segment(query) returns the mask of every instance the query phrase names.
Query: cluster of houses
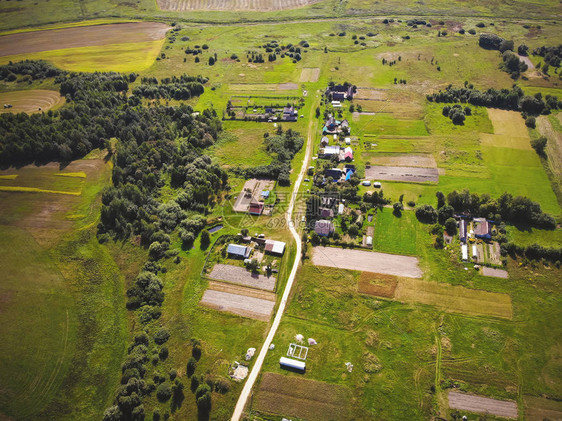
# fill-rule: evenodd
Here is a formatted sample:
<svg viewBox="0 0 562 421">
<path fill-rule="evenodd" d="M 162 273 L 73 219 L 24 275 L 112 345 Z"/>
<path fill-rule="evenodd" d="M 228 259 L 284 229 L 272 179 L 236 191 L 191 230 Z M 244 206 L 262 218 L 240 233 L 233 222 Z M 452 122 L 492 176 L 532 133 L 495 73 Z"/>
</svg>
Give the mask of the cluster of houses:
<svg viewBox="0 0 562 421">
<path fill-rule="evenodd" d="M 332 196 L 323 196 L 320 201 L 318 210 L 313 210 L 321 219 L 315 221 L 314 230 L 320 237 L 330 237 L 335 231 L 335 227 L 332 221 L 332 218 L 337 215 L 342 215 L 345 210 L 345 199 L 340 200 Z"/>
<path fill-rule="evenodd" d="M 331 101 L 337 101 L 352 100 L 353 96 L 356 91 L 356 87 L 352 85 L 348 84 L 344 84 L 342 85 L 338 85 L 328 86 L 325 92 L 325 96 Z"/>
<path fill-rule="evenodd" d="M 234 118 L 246 120 L 268 122 L 275 122 L 279 121 L 288 122 L 296 122 L 298 118 L 298 109 L 291 105 L 285 106 L 267 106 L 262 109 L 262 113 L 257 107 L 246 112 L 246 107 L 239 107 L 227 106 L 227 112 L 234 120 Z M 236 109 L 240 110 L 237 114 Z"/>
<path fill-rule="evenodd" d="M 492 237 L 492 224 L 484 218 L 473 218 L 473 219 L 461 216 L 459 222 L 459 239 L 461 243 L 461 250 L 462 260 L 467 261 L 469 260 L 469 243 L 472 243 L 471 258 L 476 259 L 477 257 L 477 248 L 474 242 L 477 238 L 488 242 Z"/>
<path fill-rule="evenodd" d="M 249 204 L 248 212 L 249 214 L 257 216 L 262 215 L 264 208 L 265 205 L 264 200 L 268 199 L 270 195 L 270 191 L 268 190 L 263 190 L 260 194 L 259 199 L 258 201 L 254 201 Z"/>
</svg>

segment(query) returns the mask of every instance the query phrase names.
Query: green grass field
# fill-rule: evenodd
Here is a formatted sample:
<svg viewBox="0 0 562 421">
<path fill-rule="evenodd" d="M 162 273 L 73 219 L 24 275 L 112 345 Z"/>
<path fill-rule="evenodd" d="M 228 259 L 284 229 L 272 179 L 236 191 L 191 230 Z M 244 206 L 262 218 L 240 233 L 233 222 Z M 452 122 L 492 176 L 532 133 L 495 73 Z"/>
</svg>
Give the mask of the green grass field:
<svg viewBox="0 0 562 421">
<path fill-rule="evenodd" d="M 373 248 L 377 251 L 399 254 L 416 255 L 418 243 L 417 236 L 420 225 L 412 211 L 403 211 L 399 217 L 395 216 L 391 209 L 386 208 L 377 212 L 375 219 L 375 231 L 373 239 Z"/>
</svg>

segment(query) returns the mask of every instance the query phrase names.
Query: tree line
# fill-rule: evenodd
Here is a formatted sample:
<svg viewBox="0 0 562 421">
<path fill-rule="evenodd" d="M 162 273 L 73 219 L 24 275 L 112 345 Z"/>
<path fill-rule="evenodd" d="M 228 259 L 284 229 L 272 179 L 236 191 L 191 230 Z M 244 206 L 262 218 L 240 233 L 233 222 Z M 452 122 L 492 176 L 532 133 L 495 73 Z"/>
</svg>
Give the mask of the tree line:
<svg viewBox="0 0 562 421">
<path fill-rule="evenodd" d="M 195 96 L 201 96 L 204 92 L 204 85 L 208 80 L 200 76 L 195 77 L 184 74 L 179 77 L 165 78 L 158 83 L 157 78 L 142 78 L 142 84 L 134 88 L 132 94 L 140 97 L 152 99 L 164 99 L 187 100 Z"/>
</svg>

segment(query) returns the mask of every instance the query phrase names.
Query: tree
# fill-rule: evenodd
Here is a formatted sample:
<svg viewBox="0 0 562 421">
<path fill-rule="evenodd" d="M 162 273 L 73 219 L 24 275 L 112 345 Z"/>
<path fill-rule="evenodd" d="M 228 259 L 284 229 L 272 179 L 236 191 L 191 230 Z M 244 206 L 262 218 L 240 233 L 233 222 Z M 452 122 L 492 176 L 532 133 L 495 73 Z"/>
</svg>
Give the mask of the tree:
<svg viewBox="0 0 562 421">
<path fill-rule="evenodd" d="M 422 222 L 427 223 L 434 223 L 437 219 L 437 211 L 430 205 L 425 204 L 418 207 L 415 212 L 417 219 Z"/>
<path fill-rule="evenodd" d="M 187 363 L 186 369 L 186 373 L 188 377 L 191 377 L 194 373 L 196 369 L 197 365 L 197 361 L 194 357 L 190 357 L 190 358 Z"/>
<path fill-rule="evenodd" d="M 209 247 L 210 243 L 210 235 L 208 231 L 208 230 L 205 229 L 201 231 L 201 248 L 202 250 L 206 250 Z"/>
<path fill-rule="evenodd" d="M 403 204 L 400 202 L 395 202 L 393 205 L 393 214 L 398 217 L 402 215 L 401 214 L 403 209 Z"/>
<path fill-rule="evenodd" d="M 437 201 L 437 208 L 439 209 L 445 205 L 445 198 L 444 194 L 440 191 L 436 192 Z"/>
<path fill-rule="evenodd" d="M 450 205 L 446 205 L 439 208 L 438 213 L 438 222 L 443 225 L 444 225 L 445 221 L 453 216 L 454 212 L 454 208 Z"/>
<path fill-rule="evenodd" d="M 162 383 L 157 387 L 156 394 L 157 397 L 160 402 L 165 402 L 170 399 L 172 395 L 172 391 L 169 383 L 165 382 L 163 383 Z"/>
<path fill-rule="evenodd" d="M 547 143 L 547 138 L 543 136 L 542 136 L 537 139 L 533 139 L 531 142 L 531 145 L 538 155 L 543 156 L 545 156 L 545 150 Z"/>
<path fill-rule="evenodd" d="M 320 238 L 318 234 L 314 231 L 313 231 L 310 236 L 310 241 L 313 246 L 315 246 L 319 245 L 320 241 Z"/>
<path fill-rule="evenodd" d="M 450 236 L 454 236 L 456 234 L 457 228 L 457 223 L 455 219 L 451 217 L 446 220 L 444 225 L 447 232 Z"/>
<path fill-rule="evenodd" d="M 530 128 L 535 128 L 536 126 L 536 121 L 535 117 L 529 116 L 525 121 L 526 126 Z"/>
</svg>

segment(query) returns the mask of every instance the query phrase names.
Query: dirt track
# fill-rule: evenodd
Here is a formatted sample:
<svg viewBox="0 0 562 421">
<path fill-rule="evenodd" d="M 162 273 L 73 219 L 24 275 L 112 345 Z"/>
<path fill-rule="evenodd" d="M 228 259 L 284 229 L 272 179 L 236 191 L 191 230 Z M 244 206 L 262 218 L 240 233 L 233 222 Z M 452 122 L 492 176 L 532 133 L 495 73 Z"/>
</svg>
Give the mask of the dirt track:
<svg viewBox="0 0 562 421">
<path fill-rule="evenodd" d="M 461 393 L 449 391 L 448 397 L 449 399 L 449 407 L 453 409 L 464 410 L 479 413 L 490 414 L 507 418 L 518 418 L 517 404 L 512 401 L 505 401 L 493 399 Z"/>
<path fill-rule="evenodd" d="M 268 277 L 258 274 L 254 274 L 244 268 L 236 266 L 223 264 L 216 264 L 209 275 L 210 278 L 229 282 L 244 286 L 272 291 L 275 289 L 276 279 L 274 276 Z"/>
<path fill-rule="evenodd" d="M 91 26 L 28 32 L 0 36 L 0 56 L 5 56 L 79 47 L 96 46 L 120 43 L 133 43 L 159 40 L 164 38 L 167 31 L 170 27 L 165 24 L 152 22 L 127 23 Z"/>
<path fill-rule="evenodd" d="M 398 276 L 414 278 L 421 278 L 422 272 L 418 265 L 418 259 L 414 257 L 358 250 L 345 249 L 332 247 L 315 247 L 312 256 L 312 261 L 313 265 L 334 267 L 342 269 L 354 270 Z"/>
<path fill-rule="evenodd" d="M 365 178 L 368 180 L 385 180 L 394 181 L 417 182 L 437 182 L 439 179 L 439 173 L 437 168 L 426 168 L 404 167 L 382 166 L 372 166 L 369 168 L 365 169 Z"/>
</svg>

